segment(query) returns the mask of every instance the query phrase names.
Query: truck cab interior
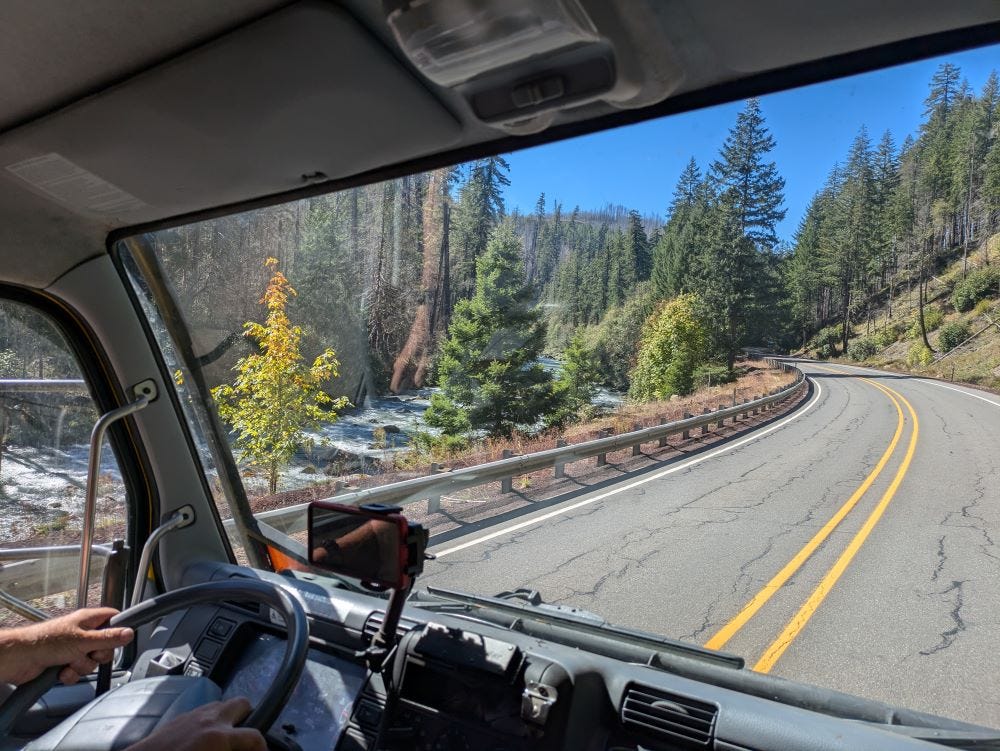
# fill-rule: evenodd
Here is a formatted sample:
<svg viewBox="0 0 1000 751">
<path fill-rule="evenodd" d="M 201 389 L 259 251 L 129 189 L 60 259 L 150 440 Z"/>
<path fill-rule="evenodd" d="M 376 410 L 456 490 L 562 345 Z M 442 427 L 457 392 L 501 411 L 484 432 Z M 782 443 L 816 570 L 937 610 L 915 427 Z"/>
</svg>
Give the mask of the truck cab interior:
<svg viewBox="0 0 1000 751">
<path fill-rule="evenodd" d="M 178 227 L 674 114 L 1000 41 L 1000 5 L 993 0 L 910 0 L 815 2 L 712 0 L 235 0 L 162 2 L 19 0 L 0 7 L 0 296 L 6 314 L 58 352 L 34 371 L 3 379 L 4 395 L 20 403 L 31 399 L 58 356 L 79 375 L 49 384 L 74 404 L 66 423 L 85 437 L 95 422 L 87 485 L 74 491 L 83 508 L 81 530 L 58 545 L 14 544 L 0 549 L 1 598 L 11 624 L 80 604 L 103 602 L 125 611 L 115 622 L 137 628 L 137 638 L 110 670 L 72 687 L 56 686 L 52 672 L 0 702 L 0 749 L 123 749 L 175 714 L 221 697 L 248 695 L 255 708 L 247 723 L 266 732 L 273 747 L 311 749 L 839 749 L 1000 748 L 1000 732 L 752 672 L 738 658 L 513 600 L 450 592 L 395 601 L 385 591 L 406 592 L 404 580 L 371 586 L 304 562 L 306 526 L 277 530 L 251 514 L 238 470 L 199 371 L 221 342 L 189 336 L 149 237 Z M 398 547 L 414 572 L 424 547 L 403 526 Z M 116 465 L 121 483 L 107 490 L 109 461 Z"/>
</svg>

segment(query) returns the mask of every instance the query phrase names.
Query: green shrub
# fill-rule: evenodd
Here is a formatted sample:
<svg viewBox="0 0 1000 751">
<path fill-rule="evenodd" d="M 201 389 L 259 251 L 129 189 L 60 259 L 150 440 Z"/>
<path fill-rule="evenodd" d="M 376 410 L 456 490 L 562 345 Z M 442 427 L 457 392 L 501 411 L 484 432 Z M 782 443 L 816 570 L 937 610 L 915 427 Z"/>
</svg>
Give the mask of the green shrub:
<svg viewBox="0 0 1000 751">
<path fill-rule="evenodd" d="M 838 325 L 823 328 L 817 334 L 815 338 L 815 345 L 818 357 L 825 358 L 837 355 L 837 347 L 841 340 L 842 332 L 842 327 Z"/>
<path fill-rule="evenodd" d="M 933 331 L 940 327 L 944 320 L 944 314 L 940 309 L 932 307 L 924 307 L 924 320 L 926 329 L 928 333 Z M 919 317 L 919 311 L 915 311 L 912 316 L 909 328 L 907 332 L 907 338 L 916 338 L 921 336 L 920 322 Z"/>
<path fill-rule="evenodd" d="M 938 346 L 944 352 L 948 352 L 966 340 L 969 336 L 970 332 L 968 324 L 961 322 L 953 321 L 942 326 L 938 340 Z"/>
<path fill-rule="evenodd" d="M 873 339 L 867 338 L 858 338 L 851 342 L 848 348 L 848 357 L 853 360 L 862 361 L 874 356 L 882 349 Z"/>
<path fill-rule="evenodd" d="M 890 346 L 898 340 L 899 333 L 895 327 L 889 327 L 877 332 L 870 337 L 870 341 L 881 350 Z"/>
<path fill-rule="evenodd" d="M 973 310 L 976 317 L 981 316 L 990 312 L 994 305 L 994 301 L 987 299 L 981 299 L 975 306 Z"/>
<path fill-rule="evenodd" d="M 907 364 L 912 367 L 929 365 L 933 360 L 933 354 L 930 349 L 925 346 L 920 340 L 912 345 L 907 355 Z"/>
<path fill-rule="evenodd" d="M 1000 282 L 1000 271 L 992 267 L 970 272 L 966 278 L 956 283 L 951 296 L 951 304 L 961 313 L 972 309 L 978 301 L 999 294 L 998 289 Z"/>
<path fill-rule="evenodd" d="M 728 369 L 727 366 L 721 364 L 705 363 L 696 368 L 693 375 L 694 387 L 697 388 L 731 382 L 736 379 L 736 374 Z"/>
<path fill-rule="evenodd" d="M 700 305 L 697 298 L 690 294 L 683 294 L 671 300 L 660 304 L 644 324 L 636 365 L 630 374 L 630 397 L 637 401 L 644 401 L 669 398 L 672 394 L 688 394 L 694 386 L 693 373 L 703 357 L 707 344 L 707 330 L 698 313 Z"/>
</svg>

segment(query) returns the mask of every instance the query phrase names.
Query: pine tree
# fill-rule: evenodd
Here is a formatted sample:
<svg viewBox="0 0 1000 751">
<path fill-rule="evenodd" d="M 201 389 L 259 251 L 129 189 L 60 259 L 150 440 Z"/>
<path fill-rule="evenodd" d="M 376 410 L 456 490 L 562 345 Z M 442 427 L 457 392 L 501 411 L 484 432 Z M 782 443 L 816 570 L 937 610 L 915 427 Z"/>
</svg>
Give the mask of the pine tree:
<svg viewBox="0 0 1000 751">
<path fill-rule="evenodd" d="M 854 293 L 864 286 L 865 272 L 875 244 L 875 184 L 871 144 L 866 128 L 862 127 L 852 144 L 845 167 L 839 176 L 840 180 L 833 203 L 822 260 L 824 271 L 840 294 L 841 299 L 842 351 L 846 352 L 851 332 L 850 318 Z"/>
<path fill-rule="evenodd" d="M 763 256 L 759 251 L 752 238 L 744 234 L 742 210 L 734 191 L 726 191 L 706 215 L 706 231 L 701 240 L 701 249 L 693 262 L 692 285 L 702 307 L 702 318 L 708 323 L 716 349 L 725 356 L 728 367 L 732 368 L 738 351 L 752 330 L 762 328 L 756 321 L 765 310 L 766 293 L 770 285 L 764 281 L 769 273 Z"/>
<path fill-rule="evenodd" d="M 629 213 L 628 227 L 626 238 L 630 248 L 628 254 L 634 259 L 635 269 L 635 277 L 637 281 L 644 281 L 649 279 L 652 271 L 652 250 L 639 213 L 632 209 Z"/>
<path fill-rule="evenodd" d="M 526 284 L 520 242 L 509 225 L 502 224 L 491 234 L 485 253 L 478 259 L 474 295 L 456 305 L 447 340 L 443 343 L 437 367 L 441 393 L 425 414 L 426 421 L 447 431 L 460 426 L 464 415 L 472 429 L 486 429 L 491 435 L 510 436 L 514 430 L 530 427 L 553 407 L 551 375 L 537 363 L 545 339 L 545 328 L 536 309 L 531 306 L 533 290 Z"/>
<path fill-rule="evenodd" d="M 784 181 L 778 173 L 776 163 L 763 161 L 775 146 L 775 142 L 765 125 L 758 99 L 750 99 L 738 117 L 735 127 L 730 130 L 718 159 L 712 165 L 712 177 L 720 194 L 731 193 L 727 200 L 730 204 L 740 232 L 758 245 L 772 247 L 778 242 L 774 227 L 784 218 L 786 211 L 782 208 Z"/>
<path fill-rule="evenodd" d="M 337 375 L 338 363 L 334 350 L 327 348 L 307 367 L 300 352 L 302 329 L 292 324 L 286 312 L 289 298 L 297 293 L 278 268 L 276 259 L 268 258 L 264 265 L 273 272 L 261 302 L 268 309 L 265 323 L 247 322 L 244 333 L 258 345 L 259 351 L 240 358 L 233 370 L 238 373 L 233 383 L 211 389 L 221 417 L 236 433 L 235 444 L 244 460 L 267 470 L 269 493 L 276 492 L 281 467 L 289 461 L 309 429 L 335 420 L 338 411 L 347 406 L 347 398 L 333 399 L 322 390 L 322 384 Z"/>
<path fill-rule="evenodd" d="M 485 251 L 490 234 L 504 216 L 503 187 L 510 185 L 508 163 L 499 155 L 472 162 L 468 178 L 461 188 L 454 217 L 453 264 L 452 282 L 456 299 L 470 296 L 474 286 L 477 260 Z"/>
<path fill-rule="evenodd" d="M 561 369 L 553 384 L 553 395 L 555 407 L 546 417 L 546 426 L 560 426 L 582 420 L 590 414 L 592 400 L 596 391 L 599 374 L 599 364 L 595 352 L 588 346 L 582 333 L 577 331 L 563 352 Z"/>
<path fill-rule="evenodd" d="M 710 183 L 703 178 L 693 157 L 680 175 L 669 209 L 669 220 L 653 250 L 653 267 L 651 277 L 656 295 L 661 298 L 671 297 L 689 288 L 692 259 L 699 251 L 699 241 L 705 229 L 702 224 L 706 210 L 712 199 Z"/>
</svg>

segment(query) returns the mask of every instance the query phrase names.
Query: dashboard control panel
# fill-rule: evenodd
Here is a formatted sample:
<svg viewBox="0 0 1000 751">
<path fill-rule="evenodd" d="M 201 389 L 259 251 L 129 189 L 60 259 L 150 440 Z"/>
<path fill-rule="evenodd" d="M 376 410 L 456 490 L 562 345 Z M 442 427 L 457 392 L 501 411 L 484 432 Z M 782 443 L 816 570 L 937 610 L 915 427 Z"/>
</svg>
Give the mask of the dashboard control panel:
<svg viewBox="0 0 1000 751">
<path fill-rule="evenodd" d="M 549 731 L 558 726 L 558 706 L 569 699 L 568 675 L 555 663 L 526 653 L 515 644 L 461 629 L 449 627 L 432 622 L 402 639 L 394 668 L 394 682 L 398 690 L 387 708 L 382 737 L 386 748 L 515 750 L 555 747 L 559 733 Z"/>
</svg>

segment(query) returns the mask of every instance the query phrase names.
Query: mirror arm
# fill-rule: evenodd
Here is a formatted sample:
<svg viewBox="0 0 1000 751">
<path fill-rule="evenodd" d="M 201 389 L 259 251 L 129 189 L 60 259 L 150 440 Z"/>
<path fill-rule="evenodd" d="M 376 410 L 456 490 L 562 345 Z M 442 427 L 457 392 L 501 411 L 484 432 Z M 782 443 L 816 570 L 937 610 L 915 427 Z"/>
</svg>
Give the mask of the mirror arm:
<svg viewBox="0 0 1000 751">
<path fill-rule="evenodd" d="M 172 530 L 188 526 L 196 519 L 193 507 L 189 505 L 185 505 L 171 514 L 163 523 L 151 532 L 144 545 L 141 554 L 131 599 L 129 606 L 134 607 L 142 601 L 149 568 L 154 553 L 161 538 Z"/>
<path fill-rule="evenodd" d="M 104 438 L 109 427 L 116 422 L 146 407 L 152 401 L 149 395 L 143 394 L 133 402 L 103 414 L 96 422 L 92 431 L 90 442 L 87 480 L 81 540 L 80 571 L 78 585 L 77 608 L 86 608 L 88 599 L 91 547 L 93 538 L 96 510 L 97 482 L 100 468 L 101 452 Z"/>
</svg>

